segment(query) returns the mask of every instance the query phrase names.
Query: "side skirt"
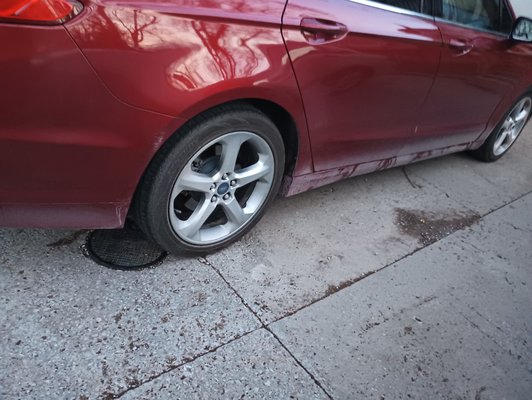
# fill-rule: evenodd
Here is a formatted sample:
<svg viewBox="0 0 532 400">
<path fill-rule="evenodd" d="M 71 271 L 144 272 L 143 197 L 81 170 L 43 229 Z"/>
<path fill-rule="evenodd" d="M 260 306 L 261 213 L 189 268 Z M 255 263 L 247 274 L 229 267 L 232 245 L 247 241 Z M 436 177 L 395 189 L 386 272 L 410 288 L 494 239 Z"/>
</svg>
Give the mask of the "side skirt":
<svg viewBox="0 0 532 400">
<path fill-rule="evenodd" d="M 348 178 L 373 172 L 409 164 L 416 162 L 449 154 L 468 150 L 473 146 L 469 143 L 434 150 L 406 155 L 349 166 L 342 167 L 293 177 L 285 177 L 280 195 L 284 197 L 288 197 L 294 195 L 317 188 Z"/>
</svg>

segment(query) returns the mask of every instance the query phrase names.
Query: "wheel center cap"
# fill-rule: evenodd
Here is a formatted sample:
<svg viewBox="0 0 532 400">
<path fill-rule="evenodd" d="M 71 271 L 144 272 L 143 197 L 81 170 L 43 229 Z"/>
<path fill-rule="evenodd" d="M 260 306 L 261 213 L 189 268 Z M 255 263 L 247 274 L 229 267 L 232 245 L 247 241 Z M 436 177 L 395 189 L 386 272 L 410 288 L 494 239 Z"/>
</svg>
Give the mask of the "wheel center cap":
<svg viewBox="0 0 532 400">
<path fill-rule="evenodd" d="M 229 183 L 225 182 L 222 182 L 218 187 L 217 191 L 218 195 L 222 195 L 226 194 L 229 190 L 230 186 Z"/>
</svg>

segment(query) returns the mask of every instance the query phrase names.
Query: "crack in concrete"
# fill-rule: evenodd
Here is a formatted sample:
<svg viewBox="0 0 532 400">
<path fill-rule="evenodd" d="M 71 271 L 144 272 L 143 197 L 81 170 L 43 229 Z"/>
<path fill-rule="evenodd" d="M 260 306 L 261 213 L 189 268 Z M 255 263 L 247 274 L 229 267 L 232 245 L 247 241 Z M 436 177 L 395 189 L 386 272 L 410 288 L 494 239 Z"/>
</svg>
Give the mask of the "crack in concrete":
<svg viewBox="0 0 532 400">
<path fill-rule="evenodd" d="M 426 184 L 438 191 L 444 195 L 448 198 L 454 201 L 459 205 L 466 209 L 465 211 L 469 212 L 473 214 L 477 214 L 474 210 L 469 207 L 466 203 L 448 194 L 446 191 L 436 184 L 431 182 L 420 176 L 414 173 L 415 176 Z M 489 211 L 484 214 L 480 214 L 479 220 L 501 209 L 514 203 L 531 194 L 532 194 L 532 190 L 525 193 L 512 200 L 511 200 L 504 204 Z"/>
<path fill-rule="evenodd" d="M 339 288 L 335 291 L 331 293 L 327 292 L 322 296 L 299 308 L 286 314 L 279 318 L 269 323 L 269 325 L 280 321 L 291 316 L 327 298 L 332 295 L 350 287 L 359 282 L 381 271 L 394 265 L 424 249 L 431 245 L 418 248 L 394 261 L 382 267 L 375 270 L 370 271 L 364 274 L 357 279 L 352 280 L 346 284 L 341 284 Z"/>
<path fill-rule="evenodd" d="M 454 201 L 460 206 L 464 208 L 465 208 L 465 212 L 471 213 L 475 213 L 476 215 L 476 212 L 472 209 L 464 202 L 460 201 L 460 199 L 457 199 L 453 197 L 449 194 L 443 189 L 436 184 L 420 176 L 415 174 L 415 171 L 414 174 L 416 178 L 424 182 L 425 184 L 434 189 L 448 198 Z"/>
<path fill-rule="evenodd" d="M 436 242 L 419 248 L 380 268 L 366 273 L 359 277 L 345 282 L 336 286 L 337 289 L 331 292 L 327 291 L 325 295 L 293 311 L 288 313 L 266 325 L 253 309 L 249 305 L 242 296 L 238 293 L 221 273 L 210 261 L 203 257 L 198 258 L 199 262 L 212 268 L 240 300 L 245 307 L 256 317 L 261 326 L 258 328 L 237 336 L 229 341 L 191 358 L 185 360 L 181 363 L 148 378 L 129 388 L 118 393 L 104 393 L 99 397 L 104 400 L 118 399 L 131 391 L 135 390 L 148 383 L 166 374 L 184 366 L 218 350 L 260 329 L 264 329 L 270 333 L 292 358 L 309 376 L 328 398 L 332 400 L 333 398 L 316 378 L 293 354 L 274 332 L 269 328 L 272 324 L 289 317 L 336 293 L 348 288 L 370 276 L 391 266 L 413 255 L 418 252 L 439 242 L 446 238 L 442 238 Z M 532 191 L 530 191 L 507 203 L 480 216 L 479 221 L 489 215 L 520 200 L 528 195 L 532 194 Z M 464 315 L 460 313 L 460 315 L 497 345 L 498 347 L 502 348 L 494 339 L 487 335 L 475 324 Z M 449 197 L 448 194 L 436 186 L 430 185 Z M 448 237 L 457 232 L 468 228 L 468 226 L 451 233 Z M 456 198 L 457 203 L 461 204 Z M 435 298 L 429 298 L 430 301 Z M 428 301 L 422 301 L 422 304 Z"/>
<path fill-rule="evenodd" d="M 232 286 L 228 281 L 221 273 L 208 259 L 203 257 L 199 257 L 198 260 L 201 263 L 213 269 L 214 271 L 231 290 L 238 297 L 242 303 L 252 314 L 258 321 L 262 327 L 266 326 L 264 322 L 239 293 Z"/>
<path fill-rule="evenodd" d="M 162 376 L 182 367 L 199 359 L 209 354 L 214 353 L 220 349 L 234 342 L 247 336 L 262 328 L 258 328 L 250 331 L 237 336 L 227 342 L 199 354 L 197 356 L 185 358 L 180 364 L 174 365 L 168 369 L 161 372 L 153 375 L 118 393 L 106 392 L 97 397 L 103 400 L 108 400 L 119 399 L 127 393 L 131 391 L 135 390 L 146 384 L 151 382 Z"/>
<path fill-rule="evenodd" d="M 346 280 L 336 285 L 329 285 L 324 297 L 327 297 L 342 290 L 343 289 L 348 287 L 375 273 L 376 272 L 374 269 L 373 271 L 369 271 L 355 278 Z"/>
<path fill-rule="evenodd" d="M 330 400 L 334 400 L 332 396 L 324 387 L 321 383 L 302 363 L 288 348 L 275 333 L 271 330 L 269 326 L 263 326 L 277 341 L 292 358 L 309 376 L 313 381 L 323 392 Z"/>
<path fill-rule="evenodd" d="M 290 356 L 296 363 L 299 367 L 303 369 L 312 380 L 323 392 L 328 398 L 332 400 L 332 397 L 323 386 L 311 372 L 303 365 L 301 361 L 294 356 L 294 355 L 287 347 L 271 329 L 262 320 L 257 314 L 249 305 L 236 289 L 232 286 L 218 269 L 208 259 L 201 257 L 197 260 L 205 265 L 206 265 L 211 267 L 241 301 L 244 306 L 255 316 L 260 323 L 262 328 L 263 328 L 273 336 L 280 345 Z"/>
<path fill-rule="evenodd" d="M 423 188 L 423 186 L 413 182 L 408 173 L 406 169 L 406 166 L 402 166 L 402 171 L 405 177 L 411 186 L 415 189 Z"/>
<path fill-rule="evenodd" d="M 343 290 L 366 278 L 383 269 L 401 260 L 397 260 L 392 263 L 385 266 L 380 269 L 374 270 L 361 275 L 360 277 L 338 284 L 340 285 L 330 285 L 328 289 L 323 296 L 319 297 L 300 307 L 294 310 L 287 313 L 281 317 L 269 323 L 268 326 L 287 318 L 327 298 L 334 294 Z M 331 286 L 335 289 L 331 290 Z M 412 251 L 409 255 L 414 253 Z"/>
<path fill-rule="evenodd" d="M 518 227 L 509 222 L 506 222 L 509 226 L 515 230 L 517 230 L 521 232 L 524 232 L 527 233 L 532 231 L 530 229 Z"/>
<path fill-rule="evenodd" d="M 425 245 L 403 256 L 376 270 L 370 271 L 362 276 L 358 279 L 354 279 L 350 284 L 343 285 L 337 290 L 331 293 L 328 293 L 293 311 L 289 312 L 281 317 L 267 324 L 270 325 L 277 322 L 294 315 L 300 311 L 309 307 L 316 303 L 325 299 L 333 294 L 350 287 L 356 283 L 372 275 L 398 263 L 424 249 L 434 245 L 456 233 L 470 228 L 469 225 L 453 232 L 431 244 Z M 520 200 L 528 195 L 532 194 L 532 190 L 509 202 L 478 217 L 477 223 L 487 216 L 498 211 L 503 208 L 512 204 Z M 479 249 L 471 244 L 470 245 L 482 253 L 484 250 Z M 438 190 L 448 196 L 447 194 L 435 186 L 434 187 Z"/>
<path fill-rule="evenodd" d="M 462 312 L 461 311 L 457 311 L 457 313 L 465 319 L 470 325 L 476 329 L 484 336 L 492 342 L 500 349 L 504 352 L 507 352 L 507 349 L 506 349 L 500 344 L 491 336 L 482 329 L 479 325 L 474 322 L 467 316 Z"/>
</svg>

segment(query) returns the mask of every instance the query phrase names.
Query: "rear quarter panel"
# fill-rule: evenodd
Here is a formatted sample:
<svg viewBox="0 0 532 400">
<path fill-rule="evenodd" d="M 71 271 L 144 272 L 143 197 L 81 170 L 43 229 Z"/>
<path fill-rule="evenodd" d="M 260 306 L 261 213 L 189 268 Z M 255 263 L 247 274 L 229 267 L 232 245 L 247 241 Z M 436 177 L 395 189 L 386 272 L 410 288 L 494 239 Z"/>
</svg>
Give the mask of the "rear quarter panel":
<svg viewBox="0 0 532 400">
<path fill-rule="evenodd" d="M 125 104 L 112 95 L 87 63 L 79 49 L 62 26 L 46 27 L 0 23 L 0 225 L 18 226 L 67 227 L 114 227 L 122 224 L 138 180 L 155 151 L 155 147 L 182 121 L 157 113 L 150 113 Z"/>
<path fill-rule="evenodd" d="M 286 0 L 226 0 L 159 0 L 149 1 L 127 0 L 90 0 L 84 17 L 68 23 L 66 27 L 91 64 L 114 95 L 129 104 L 168 115 L 188 119 L 209 108 L 233 100 L 249 98 L 269 100 L 286 109 L 294 118 L 300 135 L 299 146 L 300 154 L 294 174 L 309 173 L 312 169 L 305 117 L 298 88 L 283 41 L 280 26 Z"/>
</svg>

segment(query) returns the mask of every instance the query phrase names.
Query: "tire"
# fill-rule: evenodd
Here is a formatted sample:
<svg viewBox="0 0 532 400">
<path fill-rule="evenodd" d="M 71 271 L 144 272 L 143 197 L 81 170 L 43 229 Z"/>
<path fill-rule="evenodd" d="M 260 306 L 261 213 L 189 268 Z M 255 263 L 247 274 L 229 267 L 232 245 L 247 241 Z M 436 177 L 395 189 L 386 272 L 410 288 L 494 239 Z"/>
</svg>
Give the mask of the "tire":
<svg viewBox="0 0 532 400">
<path fill-rule="evenodd" d="M 282 137 L 274 123 L 258 110 L 248 105 L 227 105 L 207 112 L 191 121 L 178 133 L 169 140 L 157 154 L 146 172 L 138 192 L 136 202 L 136 217 L 141 228 L 146 234 L 170 253 L 179 254 L 187 253 L 204 254 L 218 250 L 241 238 L 257 223 L 278 193 L 283 174 L 285 153 Z"/>
<path fill-rule="evenodd" d="M 532 106 L 532 93 L 527 93 L 514 103 L 508 112 L 479 149 L 473 151 L 472 154 L 478 159 L 485 162 L 493 162 L 505 155 L 513 145 L 523 130 L 531 116 Z"/>
</svg>

